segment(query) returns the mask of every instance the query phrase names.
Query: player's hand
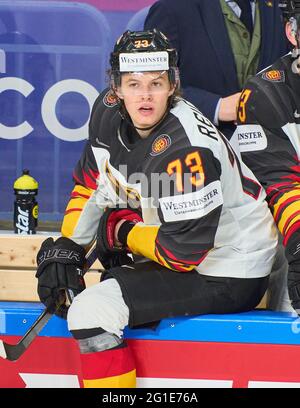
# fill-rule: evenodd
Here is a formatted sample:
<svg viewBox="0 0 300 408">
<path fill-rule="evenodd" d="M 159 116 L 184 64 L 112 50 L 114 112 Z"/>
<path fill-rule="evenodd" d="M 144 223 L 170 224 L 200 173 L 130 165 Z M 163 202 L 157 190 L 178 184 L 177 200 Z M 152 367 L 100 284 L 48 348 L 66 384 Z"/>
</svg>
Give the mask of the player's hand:
<svg viewBox="0 0 300 408">
<path fill-rule="evenodd" d="M 126 239 L 128 234 L 135 224 L 143 221 L 139 212 L 135 210 L 127 209 L 123 209 L 107 208 L 100 219 L 97 236 L 97 248 L 99 260 L 105 268 L 108 268 L 122 264 L 126 264 L 127 258 Z"/>
<path fill-rule="evenodd" d="M 79 293 L 85 289 L 85 285 L 82 273 L 85 259 L 85 252 L 84 248 L 68 238 L 61 237 L 54 242 L 53 238 L 49 238 L 43 242 L 41 247 L 37 255 L 37 264 L 38 266 L 36 276 L 38 279 L 38 294 L 41 301 L 48 307 L 53 306 L 51 311 L 54 312 L 58 303 L 64 303 L 66 301 L 66 292 L 70 302 Z M 62 304 L 57 313 L 61 317 L 66 317 L 68 307 L 64 304 Z"/>
<path fill-rule="evenodd" d="M 229 122 L 230 121 L 236 121 L 237 119 L 237 111 L 239 100 L 241 95 L 241 91 L 237 93 L 221 99 L 218 118 L 220 122 L 221 121 Z"/>
</svg>

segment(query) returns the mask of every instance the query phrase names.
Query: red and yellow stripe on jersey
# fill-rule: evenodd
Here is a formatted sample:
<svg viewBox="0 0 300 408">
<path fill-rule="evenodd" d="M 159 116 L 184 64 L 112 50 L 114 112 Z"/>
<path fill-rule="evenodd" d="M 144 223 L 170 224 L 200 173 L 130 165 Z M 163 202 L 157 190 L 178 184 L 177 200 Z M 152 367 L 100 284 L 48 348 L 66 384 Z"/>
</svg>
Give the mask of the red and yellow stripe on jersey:
<svg viewBox="0 0 300 408">
<path fill-rule="evenodd" d="M 127 245 L 132 253 L 143 256 L 156 262 L 170 269 L 180 272 L 188 272 L 195 268 L 205 257 L 209 251 L 202 251 L 199 258 L 199 253 L 190 256 L 191 259 L 183 260 L 177 258 L 173 251 L 160 243 L 158 235 L 159 235 L 159 226 L 153 226 L 142 224 L 137 224 L 130 231 L 127 238 Z"/>
<path fill-rule="evenodd" d="M 84 207 L 94 191 L 93 189 L 76 184 L 71 194 L 71 198 L 67 206 L 64 217 L 61 232 L 62 232 L 62 236 L 70 238 L 72 237 L 75 229 Z"/>
<path fill-rule="evenodd" d="M 291 235 L 295 230 L 300 228 L 300 184 L 296 182 L 282 182 L 268 187 L 267 192 L 268 196 L 272 196 L 269 200 L 269 205 L 273 213 L 274 219 L 284 239 L 283 243 L 285 246 L 288 240 Z"/>
</svg>

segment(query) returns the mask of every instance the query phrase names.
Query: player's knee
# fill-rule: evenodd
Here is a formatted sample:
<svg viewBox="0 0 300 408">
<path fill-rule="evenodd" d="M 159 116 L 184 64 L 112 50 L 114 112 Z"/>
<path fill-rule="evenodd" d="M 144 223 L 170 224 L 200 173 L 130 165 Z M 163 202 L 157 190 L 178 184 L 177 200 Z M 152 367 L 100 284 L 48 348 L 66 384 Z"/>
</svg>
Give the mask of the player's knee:
<svg viewBox="0 0 300 408">
<path fill-rule="evenodd" d="M 83 293 L 74 298 L 73 302 L 70 307 L 68 313 L 67 318 L 69 330 L 94 329 L 100 327 L 105 330 L 106 322 L 105 316 L 103 316 L 103 311 L 108 308 L 105 304 L 105 300 L 100 297 L 95 300 L 93 295 L 87 295 Z"/>
<path fill-rule="evenodd" d="M 78 296 L 73 300 L 73 302 L 69 308 L 67 318 L 68 326 L 69 330 L 78 330 L 83 329 L 85 325 L 84 322 L 88 325 L 88 320 L 85 319 L 86 316 L 89 316 L 89 308 L 90 310 L 89 304 L 83 299 L 82 301 L 78 294 Z"/>
<path fill-rule="evenodd" d="M 68 313 L 68 326 L 70 331 L 90 329 L 96 329 L 100 328 L 106 332 L 114 334 L 118 336 L 122 336 L 124 327 L 128 324 L 129 314 L 128 309 L 124 302 L 120 289 L 116 287 L 117 283 L 112 279 L 110 279 L 87 289 L 76 297 L 70 307 Z"/>
</svg>

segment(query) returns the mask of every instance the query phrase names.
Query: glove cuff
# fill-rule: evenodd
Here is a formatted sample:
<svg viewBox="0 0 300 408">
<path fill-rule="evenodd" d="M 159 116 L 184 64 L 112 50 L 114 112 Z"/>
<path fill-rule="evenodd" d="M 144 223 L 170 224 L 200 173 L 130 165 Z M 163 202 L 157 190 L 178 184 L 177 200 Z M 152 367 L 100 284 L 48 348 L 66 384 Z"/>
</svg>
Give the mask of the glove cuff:
<svg viewBox="0 0 300 408">
<path fill-rule="evenodd" d="M 125 221 L 120 227 L 118 233 L 118 239 L 125 247 L 127 244 L 127 237 L 129 233 L 136 224 L 135 222 L 127 221 Z"/>
</svg>

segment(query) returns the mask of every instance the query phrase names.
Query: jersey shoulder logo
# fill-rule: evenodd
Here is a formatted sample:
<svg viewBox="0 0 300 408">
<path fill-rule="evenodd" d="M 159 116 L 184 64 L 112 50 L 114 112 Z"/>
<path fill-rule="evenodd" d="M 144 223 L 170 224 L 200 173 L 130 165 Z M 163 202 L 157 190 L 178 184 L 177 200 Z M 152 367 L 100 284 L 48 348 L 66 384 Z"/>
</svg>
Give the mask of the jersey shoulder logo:
<svg viewBox="0 0 300 408">
<path fill-rule="evenodd" d="M 273 82 L 285 82 L 285 75 L 284 71 L 280 70 L 272 70 L 265 72 L 262 74 L 262 78 L 265 80 Z"/>
<path fill-rule="evenodd" d="M 157 137 L 152 144 L 152 149 L 150 155 L 152 156 L 156 156 L 161 154 L 167 150 L 170 147 L 171 143 L 171 138 L 166 134 L 164 134 Z"/>
<path fill-rule="evenodd" d="M 104 105 L 110 108 L 116 106 L 118 104 L 118 100 L 116 96 L 109 90 L 105 95 L 103 99 L 103 101 Z"/>
</svg>

